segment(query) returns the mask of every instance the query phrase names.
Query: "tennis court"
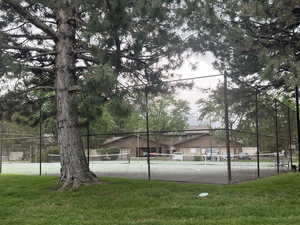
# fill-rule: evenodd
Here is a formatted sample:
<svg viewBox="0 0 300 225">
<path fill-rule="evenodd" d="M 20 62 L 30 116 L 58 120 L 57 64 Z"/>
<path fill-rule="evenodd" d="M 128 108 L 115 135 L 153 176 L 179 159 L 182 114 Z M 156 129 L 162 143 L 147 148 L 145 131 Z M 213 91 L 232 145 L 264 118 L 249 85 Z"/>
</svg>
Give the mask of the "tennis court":
<svg viewBox="0 0 300 225">
<path fill-rule="evenodd" d="M 227 161 L 175 161 L 154 159 L 150 162 L 151 179 L 184 182 L 223 184 L 228 184 L 227 171 Z M 101 160 L 99 158 L 93 158 L 93 161 L 90 161 L 90 169 L 100 176 L 120 177 L 133 178 L 148 179 L 148 166 L 146 158 L 134 159 L 129 160 L 125 155 L 122 160 Z M 58 175 L 60 170 L 60 162 L 44 162 L 40 165 L 39 163 L 21 162 L 3 162 L 2 171 L 5 174 L 22 174 L 39 175 L 41 166 L 41 175 Z M 231 164 L 232 182 L 235 183 L 255 179 L 257 178 L 257 163 L 254 161 L 233 161 Z M 277 174 L 277 168 L 275 162 L 260 162 L 260 177 L 271 176 Z M 288 167 L 284 166 L 280 166 L 280 172 L 284 172 L 288 171 Z"/>
</svg>

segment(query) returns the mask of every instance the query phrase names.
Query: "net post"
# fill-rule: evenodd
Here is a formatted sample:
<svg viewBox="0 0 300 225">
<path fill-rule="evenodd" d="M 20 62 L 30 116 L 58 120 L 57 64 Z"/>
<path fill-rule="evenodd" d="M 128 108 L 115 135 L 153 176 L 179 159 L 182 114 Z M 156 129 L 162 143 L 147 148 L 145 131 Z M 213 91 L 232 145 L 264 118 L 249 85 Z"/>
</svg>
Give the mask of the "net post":
<svg viewBox="0 0 300 225">
<path fill-rule="evenodd" d="M 257 159 L 257 178 L 260 178 L 260 148 L 259 131 L 259 127 L 258 110 L 258 89 L 256 86 L 255 97 L 255 116 L 256 132 L 256 143 L 257 149 L 256 153 Z"/>
<path fill-rule="evenodd" d="M 127 154 L 128 165 L 129 163 L 130 165 L 130 159 L 131 161 L 130 154 L 131 153 Z"/>
<path fill-rule="evenodd" d="M 232 181 L 231 166 L 230 146 L 229 131 L 229 124 L 228 107 L 228 102 L 227 77 L 227 73 L 225 70 L 224 77 L 224 114 L 225 124 L 226 138 L 226 142 L 227 160 L 227 169 L 228 181 L 229 185 Z"/>
<path fill-rule="evenodd" d="M 276 153 L 277 171 L 278 175 L 280 173 L 279 162 L 280 164 L 279 157 L 279 145 L 278 128 L 278 103 L 276 99 L 274 100 L 275 106 L 275 137 L 276 141 L 275 145 Z"/>
</svg>

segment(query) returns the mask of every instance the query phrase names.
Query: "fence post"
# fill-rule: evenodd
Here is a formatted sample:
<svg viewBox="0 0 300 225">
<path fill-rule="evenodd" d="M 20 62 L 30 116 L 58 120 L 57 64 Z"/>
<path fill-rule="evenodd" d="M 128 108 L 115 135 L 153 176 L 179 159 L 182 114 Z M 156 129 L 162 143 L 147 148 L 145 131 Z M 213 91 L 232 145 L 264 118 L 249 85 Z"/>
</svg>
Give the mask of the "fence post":
<svg viewBox="0 0 300 225">
<path fill-rule="evenodd" d="M 280 173 L 279 166 L 279 146 L 278 131 L 278 103 L 276 99 L 275 100 L 275 130 L 276 146 L 275 144 L 276 152 L 277 171 L 278 175 Z"/>
<path fill-rule="evenodd" d="M 40 140 L 39 147 L 39 174 L 41 177 L 42 171 L 42 103 L 40 103 L 40 108 L 39 123 L 39 142 Z"/>
<path fill-rule="evenodd" d="M 225 70 L 224 77 L 224 116 L 225 122 L 226 138 L 226 142 L 227 160 L 227 165 L 228 181 L 229 185 L 232 181 L 231 166 L 231 160 L 230 147 L 229 130 L 229 126 L 228 109 L 228 101 L 227 84 L 227 74 Z"/>
<path fill-rule="evenodd" d="M 149 181 L 151 180 L 151 176 L 150 159 L 150 149 L 149 132 L 149 120 L 148 103 L 148 86 L 146 85 L 145 89 L 145 93 L 146 109 L 146 125 L 147 141 L 147 158 L 148 174 L 148 179 Z"/>
<path fill-rule="evenodd" d="M 3 119 L 1 116 L 1 132 L 0 136 L 1 134 L 0 141 L 0 174 L 2 173 L 2 169 L 3 157 L 3 140 L 4 128 Z"/>
<path fill-rule="evenodd" d="M 258 110 L 258 89 L 256 86 L 255 101 L 255 116 L 256 132 L 256 142 L 257 150 L 256 154 L 257 158 L 257 178 L 260 178 L 260 150 L 259 133 L 259 127 Z"/>
<path fill-rule="evenodd" d="M 90 124 L 88 121 L 87 126 L 87 138 L 86 136 L 87 140 L 86 140 L 87 142 L 87 155 L 88 167 L 90 164 Z"/>
<path fill-rule="evenodd" d="M 297 127 L 297 131 L 298 153 L 298 170 L 300 173 L 300 126 L 299 109 L 299 93 L 298 86 L 296 86 L 295 89 L 295 95 L 296 107 L 296 111 Z"/>
<path fill-rule="evenodd" d="M 289 143 L 289 147 L 290 163 L 290 169 L 292 169 L 293 162 L 292 159 L 292 139 L 291 128 L 290 113 L 290 109 L 291 108 L 287 107 L 288 111 L 287 114 L 288 112 L 288 127 Z"/>
</svg>

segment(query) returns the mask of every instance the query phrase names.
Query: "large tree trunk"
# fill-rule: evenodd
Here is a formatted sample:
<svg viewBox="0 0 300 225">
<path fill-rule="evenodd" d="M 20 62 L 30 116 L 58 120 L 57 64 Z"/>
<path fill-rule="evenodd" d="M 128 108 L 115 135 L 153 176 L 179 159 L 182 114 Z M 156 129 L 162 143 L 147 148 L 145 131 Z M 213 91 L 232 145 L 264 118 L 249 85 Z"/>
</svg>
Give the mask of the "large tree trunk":
<svg viewBox="0 0 300 225">
<path fill-rule="evenodd" d="M 71 5 L 72 1 L 62 0 L 61 3 L 62 7 L 57 9 L 57 25 L 58 27 L 56 45 L 56 50 L 57 54 L 55 63 L 56 67 L 56 85 L 57 107 L 57 117 L 58 141 L 61 157 L 61 180 L 63 184 L 62 188 L 70 187 L 77 188 L 82 184 L 86 184 L 98 182 L 98 180 L 94 174 L 89 169 L 83 149 L 82 142 L 80 136 L 80 129 L 78 123 L 78 116 L 76 104 L 74 101 L 74 97 L 76 93 L 70 92 L 70 87 L 75 86 L 75 65 L 76 55 L 74 49 L 75 45 L 76 17 L 76 7 Z"/>
</svg>

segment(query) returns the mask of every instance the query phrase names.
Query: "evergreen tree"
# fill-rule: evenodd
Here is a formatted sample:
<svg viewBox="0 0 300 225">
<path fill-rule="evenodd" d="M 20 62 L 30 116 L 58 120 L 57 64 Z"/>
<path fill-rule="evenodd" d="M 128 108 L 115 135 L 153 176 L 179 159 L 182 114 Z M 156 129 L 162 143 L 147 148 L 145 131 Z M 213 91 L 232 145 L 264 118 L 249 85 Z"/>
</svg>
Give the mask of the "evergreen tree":
<svg viewBox="0 0 300 225">
<path fill-rule="evenodd" d="M 230 1 L 208 0 L 210 1 L 190 1 L 189 8 L 190 12 L 189 25 L 189 29 L 195 33 L 190 38 L 191 45 L 195 51 L 198 51 L 198 42 L 205 40 L 203 47 L 208 51 L 212 51 L 216 57 L 215 67 L 221 71 L 226 71 L 236 84 L 241 84 L 246 81 L 249 84 L 258 86 L 261 91 L 273 89 L 280 91 L 290 92 L 295 87 L 295 82 L 300 83 L 296 75 L 300 73 L 299 60 L 299 27 L 300 23 L 299 0 L 283 1 L 271 1 L 265 0 L 243 1 L 236 0 Z M 207 19 L 202 18 L 205 14 Z"/>
<path fill-rule="evenodd" d="M 81 111 L 89 111 L 89 116 L 94 115 L 95 105 L 99 106 L 118 93 L 121 88 L 120 80 L 127 83 L 135 83 L 139 82 L 158 83 L 168 69 L 173 69 L 182 62 L 180 54 L 183 50 L 182 38 L 179 34 L 182 21 L 176 17 L 180 1 L 144 0 L 134 0 L 130 1 L 116 0 L 97 1 L 93 0 L 63 0 L 59 1 L 31 0 L 1 0 L 0 5 L 0 61 L 1 67 L 0 71 L 2 80 L 14 87 L 2 95 L 1 102 L 2 111 L 22 110 L 30 102 L 30 112 L 35 112 L 45 99 L 50 99 L 56 107 L 51 114 L 56 114 L 57 132 L 61 158 L 61 180 L 63 184 L 62 188 L 71 187 L 78 187 L 82 184 L 99 182 L 95 175 L 89 170 L 80 139 L 79 116 Z"/>
</svg>

